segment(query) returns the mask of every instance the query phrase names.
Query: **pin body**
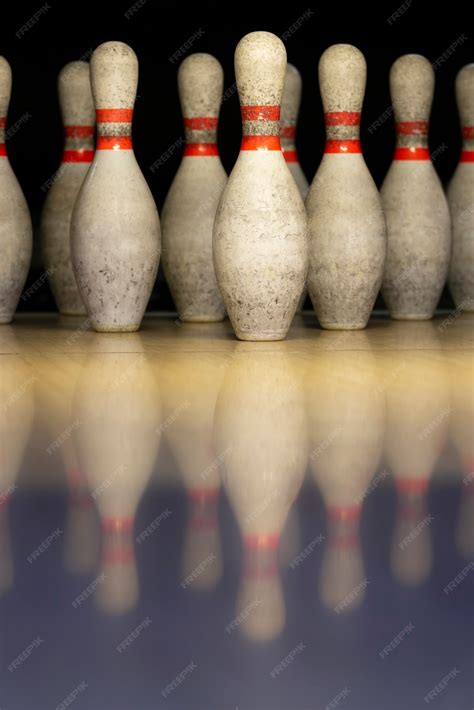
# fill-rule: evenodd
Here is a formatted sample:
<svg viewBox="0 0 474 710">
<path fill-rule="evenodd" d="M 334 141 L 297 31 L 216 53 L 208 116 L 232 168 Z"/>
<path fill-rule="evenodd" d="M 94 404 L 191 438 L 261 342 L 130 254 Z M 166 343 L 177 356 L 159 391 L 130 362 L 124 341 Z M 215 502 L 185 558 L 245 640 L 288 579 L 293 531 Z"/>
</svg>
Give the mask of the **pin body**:
<svg viewBox="0 0 474 710">
<path fill-rule="evenodd" d="M 223 299 L 237 337 L 243 340 L 280 340 L 285 338 L 298 304 L 307 274 L 307 238 L 305 209 L 297 187 L 283 158 L 279 136 L 280 105 L 286 66 L 286 54 L 283 44 L 276 36 L 266 32 L 254 32 L 244 37 L 238 44 L 235 55 L 235 69 L 243 120 L 243 138 L 240 154 L 223 193 L 216 215 L 213 237 L 214 265 Z"/>
<path fill-rule="evenodd" d="M 390 87 L 395 116 L 397 133 L 397 145 L 393 161 L 382 186 L 381 193 L 387 224 L 388 245 L 382 293 L 391 316 L 396 319 L 417 320 L 430 319 L 433 315 L 446 279 L 451 245 L 449 210 L 440 181 L 431 161 L 428 146 L 428 121 L 434 88 L 434 71 L 428 60 L 419 55 L 404 55 L 393 64 L 390 74 Z"/>
<path fill-rule="evenodd" d="M 186 135 L 186 143 L 183 159 L 164 203 L 162 217 L 163 270 L 181 320 L 186 322 L 221 321 L 225 316 L 225 309 L 215 275 L 212 252 L 212 233 L 216 209 L 227 179 L 226 174 L 219 157 L 216 140 L 217 124 L 223 86 L 223 71 L 218 61 L 209 54 L 198 53 L 186 58 L 178 71 L 178 83 Z"/>
<path fill-rule="evenodd" d="M 80 188 L 94 155 L 94 108 L 91 90 L 89 64 L 78 61 L 67 64 L 60 73 L 58 79 L 58 91 L 64 126 L 65 142 L 62 161 L 54 182 L 45 200 L 41 221 L 41 232 L 43 261 L 56 304 L 60 313 L 67 315 L 84 315 L 86 311 L 79 293 L 71 262 L 70 251 L 70 225 L 72 211 Z"/>
<path fill-rule="evenodd" d="M 334 45 L 324 52 L 319 63 L 319 78 L 326 122 L 327 141 L 323 159 L 312 183 L 306 203 L 308 214 L 310 266 L 308 280 L 308 289 L 318 320 L 324 329 L 360 329 L 366 326 L 381 283 L 386 252 L 386 228 L 379 194 L 363 158 L 359 138 L 360 115 L 366 83 L 366 62 L 359 50 L 349 45 Z"/>
<path fill-rule="evenodd" d="M 18 302 L 28 274 L 32 251 L 32 229 L 31 220 L 27 204 L 20 186 L 12 169 L 6 152 L 5 141 L 6 118 L 11 92 L 12 78 L 11 69 L 6 59 L 0 56 L 0 248 L 1 252 L 0 267 L 0 324 L 10 322 L 16 310 Z"/>
<path fill-rule="evenodd" d="M 462 125 L 463 145 L 459 162 L 448 188 L 447 195 L 452 225 L 452 251 L 448 279 L 448 284 L 456 307 L 465 311 L 474 311 L 474 63 L 462 68 L 456 79 L 456 96 Z"/>
<path fill-rule="evenodd" d="M 155 281 L 161 251 L 159 218 L 152 195 L 134 156 L 131 138 L 131 123 L 138 78 L 138 64 L 136 56 L 131 48 L 121 42 L 109 42 L 99 46 L 91 57 L 91 78 L 98 131 L 97 147 L 93 162 L 80 190 L 73 212 L 71 224 L 71 252 L 74 271 L 81 295 L 95 331 L 135 331 L 139 327 Z"/>
</svg>

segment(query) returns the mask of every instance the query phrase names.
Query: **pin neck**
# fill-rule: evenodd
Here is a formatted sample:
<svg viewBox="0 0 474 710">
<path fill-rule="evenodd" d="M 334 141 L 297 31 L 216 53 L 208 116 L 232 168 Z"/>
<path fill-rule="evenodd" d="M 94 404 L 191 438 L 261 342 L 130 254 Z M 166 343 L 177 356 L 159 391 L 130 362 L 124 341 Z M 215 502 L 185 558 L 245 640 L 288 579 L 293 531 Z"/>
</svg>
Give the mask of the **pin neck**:
<svg viewBox="0 0 474 710">
<path fill-rule="evenodd" d="M 416 120 L 414 121 L 397 121 L 395 125 L 396 131 L 396 147 L 394 160 L 430 160 L 430 155 L 428 145 L 428 120 Z"/>
<path fill-rule="evenodd" d="M 99 150 L 112 150 L 116 151 L 132 149 L 132 128 L 133 108 L 102 108 L 96 110 L 96 115 L 98 139 L 96 149 Z"/>
<path fill-rule="evenodd" d="M 462 136 L 463 140 L 462 145 L 462 150 L 460 158 L 460 162 L 474 162 L 474 126 L 462 126 Z"/>
<path fill-rule="evenodd" d="M 296 131 L 296 126 L 295 122 L 280 122 L 280 133 L 281 149 L 287 163 L 294 162 L 298 162 L 298 157 L 295 143 Z"/>
<path fill-rule="evenodd" d="M 189 527 L 196 531 L 211 531 L 217 529 L 217 513 L 218 489 L 192 490 L 188 494 Z"/>
<path fill-rule="evenodd" d="M 184 155 L 188 157 L 211 156 L 218 156 L 217 135 L 218 117 L 184 117 L 185 137 L 186 142 Z"/>
<path fill-rule="evenodd" d="M 94 133 L 95 129 L 94 125 L 64 125 L 64 131 L 65 141 L 62 162 L 91 162 L 94 155 Z"/>
<path fill-rule="evenodd" d="M 241 150 L 277 151 L 281 151 L 280 134 L 280 105 L 246 105 L 241 107 L 242 125 L 243 138 L 242 136 Z"/>
<path fill-rule="evenodd" d="M 6 117 L 0 117 L 0 157 L 6 157 L 7 153 L 6 154 L 5 135 L 6 121 Z"/>
<path fill-rule="evenodd" d="M 357 153 L 361 153 L 360 134 L 360 112 L 345 111 L 325 112 L 326 140 L 325 153 L 337 153 L 342 154 Z"/>
</svg>

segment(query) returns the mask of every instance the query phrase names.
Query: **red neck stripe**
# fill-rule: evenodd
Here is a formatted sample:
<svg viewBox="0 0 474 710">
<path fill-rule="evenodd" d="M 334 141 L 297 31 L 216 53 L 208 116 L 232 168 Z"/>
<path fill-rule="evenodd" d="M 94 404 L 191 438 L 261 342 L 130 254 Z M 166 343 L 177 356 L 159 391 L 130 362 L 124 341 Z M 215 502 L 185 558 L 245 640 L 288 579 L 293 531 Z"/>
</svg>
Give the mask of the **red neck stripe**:
<svg viewBox="0 0 474 710">
<path fill-rule="evenodd" d="M 104 531 L 109 532 L 125 532 L 133 530 L 133 519 L 131 518 L 105 517 L 102 523 Z"/>
<path fill-rule="evenodd" d="M 113 150 L 117 151 L 122 150 L 132 150 L 132 140 L 130 136 L 98 136 L 96 150 Z"/>
<path fill-rule="evenodd" d="M 357 504 L 345 506 L 329 506 L 327 510 L 329 519 L 340 522 L 345 520 L 352 521 L 356 520 L 360 517 L 361 509 L 361 505 Z"/>
<path fill-rule="evenodd" d="M 430 160 L 430 153 L 428 148 L 422 147 L 399 147 L 395 149 L 394 160 Z"/>
<path fill-rule="evenodd" d="M 189 129 L 196 130 L 215 130 L 218 125 L 218 117 L 196 117 L 188 118 L 184 117 L 184 126 Z"/>
<path fill-rule="evenodd" d="M 251 550 L 260 549 L 278 549 L 280 537 L 278 533 L 273 534 L 259 535 L 247 535 L 244 539 L 244 544 L 247 549 L 253 549 Z"/>
<path fill-rule="evenodd" d="M 462 131 L 462 135 L 465 140 L 470 140 L 474 139 L 474 126 L 463 126 Z"/>
<path fill-rule="evenodd" d="M 426 491 L 428 487 L 428 479 L 419 479 L 401 478 L 396 480 L 396 486 L 399 491 L 403 493 L 408 492 L 415 492 L 422 493 Z"/>
<path fill-rule="evenodd" d="M 474 150 L 462 150 L 460 158 L 460 162 L 474 162 Z"/>
<path fill-rule="evenodd" d="M 93 137 L 95 129 L 94 125 L 64 125 L 64 131 L 65 137 L 70 138 L 80 138 Z"/>
<path fill-rule="evenodd" d="M 105 123 L 103 122 L 112 123 L 128 123 L 132 121 L 133 113 L 133 108 L 121 108 L 113 109 L 103 108 L 101 109 L 96 109 L 96 119 L 97 123 Z"/>
<path fill-rule="evenodd" d="M 296 163 L 298 162 L 298 158 L 297 151 L 295 150 L 284 150 L 282 147 L 282 152 L 286 162 L 289 163 Z"/>
<path fill-rule="evenodd" d="M 360 112 L 349 112 L 344 111 L 340 112 L 325 112 L 325 122 L 326 126 L 337 126 L 341 125 L 348 126 L 358 126 L 360 123 Z"/>
<path fill-rule="evenodd" d="M 189 490 L 188 495 L 190 499 L 194 502 L 202 502 L 215 501 L 219 494 L 219 488 L 211 488 L 207 489 L 193 489 Z"/>
<path fill-rule="evenodd" d="M 241 146 L 241 151 L 281 151 L 280 136 L 255 135 L 250 136 L 243 136 Z"/>
<path fill-rule="evenodd" d="M 428 131 L 428 121 L 404 121 L 402 122 L 396 122 L 395 126 L 397 135 L 427 135 Z"/>
<path fill-rule="evenodd" d="M 7 155 L 5 143 L 0 143 L 0 157 L 6 157 Z"/>
<path fill-rule="evenodd" d="M 197 156 L 219 156 L 218 148 L 216 143 L 186 143 L 184 150 L 184 157 Z"/>
<path fill-rule="evenodd" d="M 242 121 L 280 121 L 280 105 L 269 105 L 263 106 L 253 105 L 251 106 L 241 106 L 241 111 Z"/>
<path fill-rule="evenodd" d="M 284 139 L 294 139 L 296 135 L 296 126 L 294 125 L 283 125 L 280 129 L 280 137 Z"/>
<path fill-rule="evenodd" d="M 63 150 L 62 163 L 70 162 L 75 163 L 92 162 L 94 155 L 94 150 Z"/>
<path fill-rule="evenodd" d="M 0 117 L 0 129 L 5 129 L 6 125 L 6 117 Z"/>
<path fill-rule="evenodd" d="M 324 153 L 338 153 L 342 154 L 355 153 L 362 153 L 360 141 L 359 139 L 329 139 L 326 141 Z"/>
</svg>

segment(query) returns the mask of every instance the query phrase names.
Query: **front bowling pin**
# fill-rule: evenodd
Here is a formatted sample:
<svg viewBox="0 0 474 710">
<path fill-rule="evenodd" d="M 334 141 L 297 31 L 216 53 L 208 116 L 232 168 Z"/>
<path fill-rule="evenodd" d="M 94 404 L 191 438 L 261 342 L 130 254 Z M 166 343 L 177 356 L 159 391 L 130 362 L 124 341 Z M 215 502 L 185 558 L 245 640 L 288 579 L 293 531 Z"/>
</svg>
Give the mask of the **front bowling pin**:
<svg viewBox="0 0 474 710">
<path fill-rule="evenodd" d="M 86 312 L 78 289 L 70 258 L 70 224 L 72 211 L 80 188 L 94 155 L 94 107 L 90 84 L 90 73 L 89 64 L 81 61 L 69 62 L 61 71 L 58 78 L 58 91 L 64 126 L 65 142 L 61 165 L 44 204 L 41 220 L 41 230 L 43 262 L 49 277 L 49 281 L 59 312 L 65 315 L 82 315 Z"/>
<path fill-rule="evenodd" d="M 240 153 L 222 196 L 214 222 L 213 244 L 215 271 L 222 295 L 236 335 L 240 340 L 281 340 L 286 337 L 305 283 L 308 261 L 306 215 L 301 196 L 282 155 L 279 134 L 280 107 L 286 67 L 286 53 L 283 43 L 275 35 L 265 32 L 252 32 L 239 41 L 235 54 L 235 71 L 242 112 L 243 136 Z"/>
<path fill-rule="evenodd" d="M 309 260 L 308 289 L 318 320 L 324 329 L 360 329 L 366 326 L 381 284 L 386 253 L 386 230 L 380 196 L 363 158 L 359 139 L 360 117 L 366 82 L 366 63 L 361 51 L 350 45 L 340 44 L 327 48 L 319 61 L 319 81 L 325 116 L 327 140 L 323 159 L 311 186 L 307 200 L 309 239 Z"/>
<path fill-rule="evenodd" d="M 162 218 L 163 270 L 181 321 L 187 322 L 220 321 L 225 318 L 225 309 L 215 275 L 212 251 L 212 232 L 216 211 L 227 177 L 219 156 L 216 139 L 217 125 L 223 87 L 223 71 L 219 62 L 209 54 L 197 53 L 184 60 L 178 72 L 178 85 L 185 126 L 186 142 L 183 159 L 163 206 Z"/>
<path fill-rule="evenodd" d="M 8 160 L 5 143 L 6 116 L 10 99 L 12 81 L 11 68 L 5 58 L 0 57 L 0 254 L 0 324 L 10 322 L 15 312 L 28 273 L 32 251 L 32 228 L 30 215 L 26 201 Z"/>
<path fill-rule="evenodd" d="M 136 55 L 130 47 L 120 42 L 107 42 L 96 48 L 91 59 L 91 81 L 96 113 L 98 137 L 95 156 L 78 196 L 71 219 L 71 257 L 80 293 L 95 331 L 134 331 L 139 329 L 156 277 L 161 249 L 159 217 L 152 195 L 134 156 L 131 137 L 132 117 L 138 79 L 138 63 Z"/>
<path fill-rule="evenodd" d="M 465 311 L 474 311 L 474 63 L 462 68 L 456 77 L 456 97 L 462 125 L 463 146 L 459 162 L 448 188 L 447 195 L 452 224 L 452 251 L 448 279 L 448 284 L 456 307 Z"/>
<path fill-rule="evenodd" d="M 381 195 L 387 223 L 387 256 L 382 287 L 382 294 L 392 318 L 404 320 L 426 320 L 432 318 L 446 280 L 451 248 L 450 221 L 447 203 L 440 181 L 431 161 L 428 145 L 428 122 L 434 89 L 434 71 L 428 60 L 420 55 L 410 54 L 396 60 L 390 71 L 390 88 L 396 123 L 397 141 L 394 158 L 381 189 Z"/>
</svg>

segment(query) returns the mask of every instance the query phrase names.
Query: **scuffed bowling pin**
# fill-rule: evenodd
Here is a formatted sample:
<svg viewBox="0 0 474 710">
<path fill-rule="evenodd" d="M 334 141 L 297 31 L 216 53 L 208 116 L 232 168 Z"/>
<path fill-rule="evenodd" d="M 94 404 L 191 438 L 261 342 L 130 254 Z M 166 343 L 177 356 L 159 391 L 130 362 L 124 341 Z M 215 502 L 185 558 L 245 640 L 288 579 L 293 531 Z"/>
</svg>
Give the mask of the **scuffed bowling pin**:
<svg viewBox="0 0 474 710">
<path fill-rule="evenodd" d="M 91 59 L 91 81 L 96 113 L 98 136 L 95 157 L 78 195 L 71 221 L 71 254 L 73 266 L 80 293 L 95 331 L 134 331 L 139 329 L 156 277 L 161 249 L 159 217 L 152 195 L 134 156 L 131 134 L 133 109 L 138 81 L 138 63 L 136 55 L 130 47 L 120 42 L 107 42 L 96 48 Z"/>
<path fill-rule="evenodd" d="M 397 141 L 394 158 L 381 189 L 381 194 L 387 225 L 387 256 L 382 287 L 382 294 L 392 318 L 406 320 L 425 320 L 432 318 L 446 279 L 450 255 L 451 243 L 449 209 L 440 181 L 431 161 L 428 145 L 428 122 L 434 89 L 434 71 L 429 61 L 420 55 L 408 54 L 396 60 L 390 71 L 390 88 L 396 123 Z"/>
<path fill-rule="evenodd" d="M 183 159 L 164 203 L 162 215 L 162 239 L 163 249 L 162 260 L 164 273 L 180 318 L 183 322 L 221 321 L 225 315 L 225 309 L 215 275 L 212 251 L 212 232 L 216 211 L 227 177 L 219 156 L 216 139 L 218 118 L 223 88 L 223 70 L 218 60 L 209 54 L 199 53 L 186 58 L 178 70 L 178 85 L 184 121 L 186 140 Z"/>
<path fill-rule="evenodd" d="M 28 273 L 32 251 L 32 229 L 31 220 L 27 204 L 19 184 L 8 160 L 5 142 L 6 119 L 11 92 L 12 78 L 10 65 L 5 58 L 0 57 L 0 254 L 0 324 L 10 322 L 15 312 Z"/>
<path fill-rule="evenodd" d="M 305 199 L 308 189 L 308 182 L 299 162 L 298 156 L 295 143 L 297 122 L 301 102 L 302 84 L 301 74 L 296 67 L 288 63 L 286 69 L 285 81 L 283 91 L 281 108 L 280 129 L 281 148 L 289 169 L 297 185 L 303 199 Z"/>
<path fill-rule="evenodd" d="M 58 92 L 64 127 L 65 142 L 61 165 L 44 204 L 41 221 L 41 230 L 43 262 L 49 277 L 49 281 L 59 312 L 65 315 L 82 315 L 86 313 L 77 285 L 70 258 L 70 225 L 72 211 L 80 188 L 94 155 L 94 107 L 91 90 L 89 64 L 81 61 L 67 63 L 58 76 Z"/>
<path fill-rule="evenodd" d="M 462 68 L 456 77 L 456 96 L 461 120 L 463 143 L 460 159 L 448 188 L 447 195 L 450 210 L 452 227 L 452 251 L 448 279 L 449 288 L 456 306 L 465 311 L 474 311 L 474 63 Z"/>
<path fill-rule="evenodd" d="M 297 307 L 305 282 L 308 264 L 306 214 L 300 194 L 283 157 L 279 135 L 280 106 L 286 67 L 286 51 L 280 39 L 268 32 L 254 32 L 245 36 L 238 44 L 235 54 L 235 71 L 241 106 L 243 126 L 243 137 L 239 156 L 225 188 L 217 211 L 213 236 L 214 263 L 219 286 L 236 335 L 240 340 L 280 340 L 285 338 Z"/>
<path fill-rule="evenodd" d="M 380 196 L 363 158 L 359 139 L 360 117 L 366 82 L 366 63 L 361 51 L 350 45 L 340 44 L 327 48 L 319 61 L 319 81 L 325 116 L 327 140 L 323 159 L 312 183 L 307 200 L 310 266 L 308 276 L 308 289 L 318 320 L 324 329 L 360 329 L 366 326 L 381 284 L 386 251 L 386 230 Z"/>
</svg>

